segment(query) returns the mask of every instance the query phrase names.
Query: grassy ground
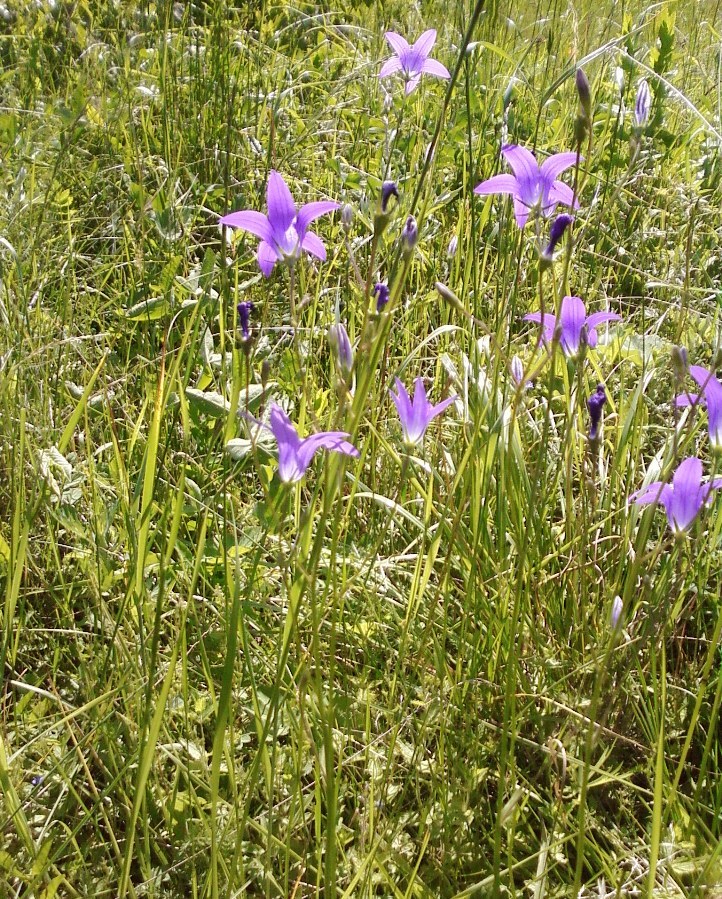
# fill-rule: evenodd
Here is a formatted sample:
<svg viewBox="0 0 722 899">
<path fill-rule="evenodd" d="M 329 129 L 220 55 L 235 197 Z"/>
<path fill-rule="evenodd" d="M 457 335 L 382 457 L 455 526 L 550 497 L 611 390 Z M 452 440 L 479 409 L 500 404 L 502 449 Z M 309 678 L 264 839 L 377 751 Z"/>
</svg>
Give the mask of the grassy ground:
<svg viewBox="0 0 722 899">
<path fill-rule="evenodd" d="M 722 516 L 716 499 L 682 540 L 673 539 L 662 512 L 627 505 L 628 495 L 695 453 L 714 471 L 704 410 L 677 411 L 673 397 L 693 383 L 674 373 L 672 347 L 684 344 L 691 362 L 713 368 L 721 342 L 720 2 L 380 2 L 152 4 L 18 1 L 0 8 L 0 587 L 3 597 L 0 757 L 0 896 L 265 897 L 690 896 L 722 896 L 721 592 Z M 575 66 L 582 62 L 591 83 L 593 124 L 580 167 L 562 178 L 578 185 L 581 207 L 558 262 L 543 272 L 537 252 L 547 227 L 517 229 L 509 200 L 473 196 L 473 186 L 501 170 L 500 145 L 514 141 L 546 154 L 574 148 Z M 218 216 L 239 208 L 265 209 L 265 186 L 272 167 L 283 174 L 298 202 L 332 198 L 354 210 L 348 234 L 338 213 L 316 222 L 329 257 L 259 275 L 253 236 L 219 231 Z M 300 485 L 279 484 L 273 444 L 252 441 L 245 409 L 263 417 L 272 401 L 282 403 L 303 432 L 344 427 L 362 452 L 359 460 L 319 455 Z M 557 308 L 565 292 L 623 316 L 577 364 L 535 346 L 538 329 L 522 320 L 528 310 Z M 378 80 L 388 27 L 413 38 L 431 26 L 439 31 L 433 54 L 456 76 L 452 84 L 427 76 L 407 99 L 398 82 Z M 388 387 L 424 375 L 432 401 L 459 396 L 412 453 L 404 450 Z M 357 346 L 353 395 L 336 372 L 326 333 L 337 312 Z M 383 178 L 397 180 L 400 196 L 383 236 L 374 240 L 374 217 Z M 589 443 L 586 399 L 602 380 L 608 396 L 601 444 Z M 643 76 L 654 95 L 649 125 L 635 138 L 631 110 Z M 515 353 L 536 373 L 534 388 L 516 392 L 508 370 Z M 253 344 L 241 343 L 235 306 L 240 298 L 253 300 Z M 399 234 L 410 212 L 418 218 L 421 239 L 411 256 L 400 253 Z M 367 288 L 387 279 L 393 299 L 378 319 Z M 615 596 L 623 601 L 619 627 L 609 625 Z"/>
</svg>

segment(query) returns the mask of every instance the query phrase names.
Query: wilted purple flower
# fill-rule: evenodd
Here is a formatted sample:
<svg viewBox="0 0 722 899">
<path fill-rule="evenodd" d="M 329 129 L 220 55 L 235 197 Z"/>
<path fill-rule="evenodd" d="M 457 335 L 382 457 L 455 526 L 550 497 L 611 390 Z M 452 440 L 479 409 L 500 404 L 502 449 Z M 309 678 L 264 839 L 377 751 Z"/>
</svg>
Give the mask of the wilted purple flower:
<svg viewBox="0 0 722 899">
<path fill-rule="evenodd" d="M 280 480 L 285 483 L 293 483 L 302 479 L 306 472 L 315 453 L 321 448 L 355 457 L 360 455 L 359 451 L 345 438 L 349 436 L 346 432 L 321 432 L 301 439 L 295 427 L 288 416 L 279 405 L 272 404 L 270 414 L 270 429 L 276 439 L 278 447 L 278 471 Z"/>
<path fill-rule="evenodd" d="M 440 414 L 455 400 L 455 396 L 450 397 L 433 406 L 428 402 L 422 377 L 418 377 L 415 381 L 414 395 L 413 402 L 400 380 L 396 377 L 395 382 L 398 393 L 389 391 L 398 412 L 400 420 L 405 443 L 409 446 L 416 445 L 422 441 L 426 430 L 431 421 Z"/>
<path fill-rule="evenodd" d="M 240 228 L 260 238 L 257 257 L 259 266 L 264 276 L 268 277 L 277 262 L 281 261 L 291 265 L 297 260 L 302 249 L 325 261 L 326 255 L 325 246 L 316 234 L 307 230 L 310 223 L 320 216 L 339 208 L 339 204 L 332 201 L 317 201 L 306 204 L 297 210 L 289 189 L 281 175 L 274 170 L 270 171 L 267 188 L 267 198 L 268 216 L 254 210 L 243 210 L 225 215 L 219 220 L 222 225 Z"/>
<path fill-rule="evenodd" d="M 516 145 L 507 145 L 502 148 L 502 153 L 514 172 L 514 175 L 504 174 L 496 175 L 482 182 L 474 188 L 474 193 L 482 195 L 497 194 L 510 194 L 514 201 L 514 212 L 517 223 L 521 229 L 525 226 L 532 209 L 540 209 L 544 216 L 550 216 L 559 203 L 576 208 L 578 204 L 572 188 L 555 178 L 583 158 L 574 152 L 566 152 L 555 154 L 549 157 L 539 166 L 534 155 L 526 148 Z"/>
<path fill-rule="evenodd" d="M 714 450 L 722 449 L 722 383 L 715 377 L 714 373 L 701 366 L 691 365 L 687 371 L 700 387 L 703 395 L 695 394 L 683 394 L 677 397 L 675 401 L 678 407 L 689 406 L 703 404 L 707 407 L 710 445 Z"/>
<path fill-rule="evenodd" d="M 702 508 L 710 498 L 712 490 L 722 488 L 722 478 L 715 478 L 708 483 L 702 484 L 702 463 L 697 457 L 690 457 L 682 461 L 674 473 L 671 485 L 660 481 L 655 481 L 630 496 L 628 502 L 640 505 L 660 503 L 664 506 L 670 526 L 677 537 L 687 531 Z"/>
<path fill-rule="evenodd" d="M 330 326 L 328 332 L 329 343 L 335 354 L 336 361 L 342 374 L 347 377 L 351 374 L 354 362 L 354 352 L 348 334 L 344 325 L 340 322 Z"/>
<path fill-rule="evenodd" d="M 637 128 L 644 128 L 649 118 L 651 103 L 651 95 L 648 83 L 643 79 L 639 84 L 635 102 L 634 117 Z"/>
<path fill-rule="evenodd" d="M 547 262 L 551 262 L 553 258 L 553 253 L 568 227 L 573 223 L 574 217 L 567 213 L 560 213 L 554 220 L 551 226 L 550 231 L 549 242 L 542 254 L 542 258 Z"/>
<path fill-rule="evenodd" d="M 604 322 L 620 320 L 621 316 L 615 313 L 598 312 L 587 316 L 585 305 L 579 297 L 565 296 L 562 301 L 558 323 L 555 315 L 537 312 L 525 315 L 523 319 L 541 324 L 543 329 L 543 339 L 547 341 L 553 340 L 558 328 L 560 344 L 565 355 L 571 358 L 576 357 L 583 343 L 593 348 L 597 345 L 596 327 Z"/>
<path fill-rule="evenodd" d="M 379 73 L 379 78 L 384 78 L 401 71 L 406 81 L 405 94 L 409 94 L 416 88 L 422 74 L 427 74 L 446 79 L 450 78 L 450 73 L 441 63 L 428 57 L 436 40 L 437 33 L 433 28 L 424 32 L 412 46 L 400 35 L 391 31 L 385 33 L 385 37 L 395 54 L 385 62 Z"/>
<path fill-rule="evenodd" d="M 410 254 L 418 241 L 418 226 L 415 217 L 409 214 L 401 234 L 402 247 L 405 254 Z"/>
<path fill-rule="evenodd" d="M 589 437 L 589 441 L 596 441 L 599 434 L 599 428 L 602 420 L 603 408 L 607 400 L 604 385 L 599 384 L 594 394 L 588 399 L 587 404 L 591 423 Z"/>
<path fill-rule="evenodd" d="M 250 314 L 254 307 L 254 304 L 250 301 L 243 301 L 238 304 L 237 308 L 241 329 L 243 341 L 248 341 L 250 338 Z"/>
<path fill-rule="evenodd" d="M 374 292 L 377 297 L 377 312 L 380 313 L 390 300 L 390 291 L 388 286 L 382 282 L 375 283 Z"/>
</svg>

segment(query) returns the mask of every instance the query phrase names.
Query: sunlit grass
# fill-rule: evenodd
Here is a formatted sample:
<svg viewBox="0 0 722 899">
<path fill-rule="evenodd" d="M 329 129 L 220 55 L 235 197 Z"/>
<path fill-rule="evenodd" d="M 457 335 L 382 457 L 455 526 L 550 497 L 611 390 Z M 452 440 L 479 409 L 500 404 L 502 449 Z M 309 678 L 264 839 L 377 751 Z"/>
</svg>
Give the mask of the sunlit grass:
<svg viewBox="0 0 722 899">
<path fill-rule="evenodd" d="M 720 499 L 703 511 L 687 536 L 676 541 L 661 511 L 629 506 L 628 496 L 694 454 L 715 474 L 704 409 L 677 410 L 673 398 L 694 384 L 675 373 L 674 346 L 685 345 L 690 362 L 714 369 L 719 348 L 720 135 L 718 2 L 645 4 L 538 3 L 366 4 L 343 0 L 338 4 L 165 5 L 18 5 L 0 27 L 2 60 L 0 250 L 0 581 L 3 590 L 0 879 L 2 896 L 441 896 L 712 895 L 722 882 Z M 580 209 L 552 267 L 539 264 L 549 226 L 517 228 L 509 199 L 473 195 L 477 183 L 509 169 L 499 156 L 504 142 L 536 148 L 539 159 L 575 147 L 575 67 L 582 62 L 591 85 L 593 126 L 580 147 L 585 161 L 560 177 L 578 190 Z M 298 204 L 330 198 L 350 209 L 314 222 L 328 254 L 260 277 L 253 235 L 218 228 L 218 216 L 239 209 L 264 210 L 269 170 L 283 174 Z M 300 483 L 279 483 L 275 444 L 252 422 L 281 403 L 301 434 L 344 429 L 361 452 L 358 460 L 319 452 Z M 623 322 L 599 326 L 599 345 L 575 362 L 537 343 L 539 327 L 522 319 L 531 310 L 557 311 L 565 294 L 582 296 L 588 312 L 613 311 Z M 378 80 L 389 28 L 413 39 L 432 26 L 439 34 L 433 53 L 455 76 L 449 82 L 425 76 L 406 99 L 400 82 Z M 420 375 L 433 404 L 457 395 L 417 446 L 407 447 L 390 393 L 396 377 L 409 389 Z M 356 349 L 352 375 L 336 366 L 326 332 L 339 318 Z M 590 441 L 587 400 L 601 382 L 608 396 L 600 442 Z M 649 124 L 635 134 L 632 111 L 642 77 L 653 90 Z M 382 234 L 378 218 L 381 183 L 390 177 L 400 188 Z M 417 247 L 404 253 L 400 232 L 412 213 L 420 226 Z M 235 304 L 252 300 L 251 341 L 243 342 Z M 516 354 L 533 386 L 517 391 L 509 367 Z M 373 286 L 389 285 L 390 302 L 378 315 Z"/>
</svg>

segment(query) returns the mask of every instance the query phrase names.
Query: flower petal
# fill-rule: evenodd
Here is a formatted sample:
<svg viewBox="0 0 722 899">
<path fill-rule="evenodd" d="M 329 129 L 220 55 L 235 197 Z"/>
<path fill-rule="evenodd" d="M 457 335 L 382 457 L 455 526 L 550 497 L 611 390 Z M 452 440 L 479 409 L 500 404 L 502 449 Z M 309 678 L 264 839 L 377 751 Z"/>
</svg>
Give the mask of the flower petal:
<svg viewBox="0 0 722 899">
<path fill-rule="evenodd" d="M 406 82 L 405 90 L 405 94 L 408 95 L 417 87 L 420 80 L 420 75 L 415 75 Z"/>
<path fill-rule="evenodd" d="M 508 174 L 498 174 L 487 179 L 476 186 L 473 192 L 478 195 L 503 194 L 516 194 L 518 182 L 515 176 Z"/>
<path fill-rule="evenodd" d="M 252 210 L 243 210 L 227 214 L 219 219 L 220 224 L 229 227 L 239 228 L 252 234 L 266 241 L 272 241 L 272 230 L 267 216 L 260 212 Z"/>
<path fill-rule="evenodd" d="M 629 504 L 645 505 L 660 502 L 661 498 L 662 492 L 666 485 L 661 481 L 654 481 L 629 496 L 628 501 Z"/>
<path fill-rule="evenodd" d="M 427 58 L 423 63 L 421 67 L 421 72 L 423 73 L 432 75 L 440 78 L 449 79 L 451 76 L 449 71 L 443 64 L 436 60 Z"/>
<path fill-rule="evenodd" d="M 394 52 L 399 56 L 400 56 L 410 49 L 408 42 L 399 34 L 389 30 L 384 36 Z"/>
<path fill-rule="evenodd" d="M 378 75 L 379 78 L 384 78 L 402 70 L 402 63 L 398 56 L 392 56 L 384 63 Z"/>
<path fill-rule="evenodd" d="M 333 201 L 316 201 L 304 205 L 299 211 L 296 220 L 296 230 L 302 239 L 309 224 L 319 217 L 330 212 L 337 210 L 340 204 Z"/>
<path fill-rule="evenodd" d="M 588 316 L 586 320 L 587 325 L 590 330 L 605 322 L 621 320 L 621 316 L 615 313 L 600 312 L 594 313 Z"/>
<path fill-rule="evenodd" d="M 557 320 L 555 315 L 547 313 L 533 312 L 524 316 L 523 320 L 527 321 L 531 321 L 542 325 L 543 332 L 538 343 L 540 343 L 544 340 L 551 341 L 553 337 L 556 326 Z"/>
<path fill-rule="evenodd" d="M 435 29 L 429 29 L 421 34 L 412 47 L 413 52 L 419 56 L 421 63 L 428 55 L 436 42 L 437 33 Z"/>
<path fill-rule="evenodd" d="M 576 165 L 577 159 L 578 158 L 576 152 L 563 152 L 551 156 L 544 160 L 539 169 L 542 177 L 550 186 L 560 174 L 572 166 Z M 580 163 L 584 157 L 579 156 Z"/>
<path fill-rule="evenodd" d="M 670 524 L 675 531 L 685 531 L 692 523 L 702 507 L 705 498 L 708 491 L 702 489 L 701 483 L 702 475 L 702 463 L 697 457 L 690 457 L 682 461 L 672 476 L 671 494 L 666 505 L 668 517 Z"/>
<path fill-rule="evenodd" d="M 437 404 L 432 406 L 430 412 L 430 416 L 429 421 L 431 420 L 440 414 L 450 405 L 457 399 L 456 394 L 441 401 Z"/>
<path fill-rule="evenodd" d="M 301 443 L 296 429 L 288 416 L 281 407 L 274 403 L 271 407 L 270 416 L 270 427 L 277 442 L 278 447 L 279 475 L 280 480 L 287 483 L 299 480 L 305 472 L 305 468 L 300 468 L 298 460 L 298 453 Z"/>
<path fill-rule="evenodd" d="M 547 192 L 545 202 L 545 212 L 547 215 L 551 214 L 558 203 L 576 209 L 579 205 L 579 201 L 575 196 L 572 188 L 563 182 L 559 181 L 555 181 Z"/>
<path fill-rule="evenodd" d="M 717 380 L 712 372 L 701 366 L 691 365 L 689 368 L 689 373 L 699 386 L 706 392 L 707 388 Z"/>
<path fill-rule="evenodd" d="M 532 153 L 524 147 L 517 145 L 507 145 L 502 148 L 502 153 L 513 171 L 519 183 L 519 195 L 531 207 L 537 200 L 537 186 L 539 179 L 539 170 L 536 159 Z"/>
<path fill-rule="evenodd" d="M 321 432 L 302 439 L 298 452 L 299 465 L 305 473 L 315 453 L 320 449 L 326 449 L 358 458 L 360 454 L 359 450 L 345 438 L 349 436 L 347 432 Z"/>
<path fill-rule="evenodd" d="M 267 192 L 268 219 L 275 235 L 282 238 L 290 227 L 296 215 L 296 207 L 289 189 L 281 175 L 276 170 L 271 170 L 268 181 Z"/>
<path fill-rule="evenodd" d="M 573 357 L 577 354 L 580 348 L 582 329 L 586 323 L 586 311 L 584 303 L 579 297 L 565 296 L 562 301 L 559 319 L 561 327 L 561 346 L 566 355 Z"/>
<path fill-rule="evenodd" d="M 261 241 L 258 246 L 257 259 L 260 269 L 265 277 L 269 277 L 276 263 L 280 258 L 273 246 L 265 241 Z"/>
<path fill-rule="evenodd" d="M 675 405 L 679 408 L 691 406 L 696 406 L 701 403 L 704 406 L 704 401 L 699 394 L 680 394 L 675 399 Z"/>
<path fill-rule="evenodd" d="M 526 226 L 530 213 L 530 205 L 516 195 L 514 197 L 514 214 L 518 227 L 522 229 Z"/>
<path fill-rule="evenodd" d="M 301 248 L 307 252 L 312 254 L 323 261 L 326 259 L 326 251 L 323 243 L 319 237 L 313 232 L 308 231 L 305 235 L 301 244 Z"/>
</svg>

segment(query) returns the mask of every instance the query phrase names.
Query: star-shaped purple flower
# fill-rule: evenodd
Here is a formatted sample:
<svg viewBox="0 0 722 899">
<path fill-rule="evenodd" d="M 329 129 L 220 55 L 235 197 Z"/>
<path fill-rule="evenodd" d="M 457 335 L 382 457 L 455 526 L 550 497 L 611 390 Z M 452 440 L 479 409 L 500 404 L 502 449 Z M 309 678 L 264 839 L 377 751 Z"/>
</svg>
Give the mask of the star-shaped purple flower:
<svg viewBox="0 0 722 899">
<path fill-rule="evenodd" d="M 597 345 L 598 336 L 595 328 L 604 322 L 620 320 L 621 316 L 615 313 L 598 312 L 587 316 L 584 302 L 579 297 L 565 296 L 562 301 L 559 319 L 554 314 L 536 312 L 525 315 L 523 319 L 541 324 L 543 328 L 543 339 L 549 343 L 559 331 L 560 344 L 566 356 L 573 358 L 577 356 L 583 343 L 593 348 Z"/>
<path fill-rule="evenodd" d="M 270 428 L 277 442 L 278 448 L 278 472 L 280 480 L 285 483 L 295 483 L 303 478 L 315 453 L 320 449 L 330 450 L 354 457 L 359 457 L 359 450 L 345 439 L 349 435 L 344 432 L 321 432 L 301 439 L 295 427 L 288 416 L 279 405 L 273 403 L 270 414 Z"/>
<path fill-rule="evenodd" d="M 408 446 L 416 445 L 422 441 L 426 430 L 431 421 L 445 410 L 456 398 L 454 395 L 433 406 L 428 402 L 422 377 L 418 377 L 415 381 L 414 395 L 413 402 L 400 380 L 396 377 L 395 382 L 398 393 L 389 391 L 398 412 L 401 424 L 404 441 Z"/>
<path fill-rule="evenodd" d="M 579 205 L 571 187 L 556 179 L 564 171 L 577 163 L 577 152 L 564 152 L 553 155 L 544 160 L 540 167 L 535 157 L 528 149 L 517 145 L 507 145 L 502 148 L 502 154 L 512 169 L 514 174 L 498 174 L 484 181 L 474 188 L 474 193 L 482 195 L 497 194 L 510 194 L 514 201 L 514 212 L 517 223 L 521 229 L 525 226 L 532 210 L 539 209 L 545 217 L 551 216 L 559 203 L 575 208 Z"/>
<path fill-rule="evenodd" d="M 379 78 L 384 78 L 401 71 L 406 81 L 405 94 L 410 94 L 417 86 L 422 74 L 427 74 L 446 79 L 450 78 L 450 73 L 441 63 L 428 57 L 436 40 L 437 32 L 433 28 L 424 32 L 412 46 L 398 33 L 390 31 L 385 33 L 385 37 L 395 54 L 385 62 L 379 73 Z"/>
<path fill-rule="evenodd" d="M 640 505 L 659 503 L 663 505 L 671 528 L 677 537 L 684 534 L 690 527 L 702 508 L 709 500 L 713 490 L 722 488 L 722 478 L 715 478 L 709 482 L 702 484 L 702 463 L 697 457 L 690 457 L 682 461 L 674 473 L 671 485 L 660 481 L 655 481 L 630 496 L 628 502 Z"/>
<path fill-rule="evenodd" d="M 707 407 L 708 419 L 710 445 L 714 450 L 722 449 L 722 383 L 715 377 L 714 373 L 701 366 L 689 366 L 688 372 L 701 388 L 703 394 L 683 394 L 677 397 L 675 402 L 678 407 L 703 404 Z"/>
<path fill-rule="evenodd" d="M 293 265 L 303 250 L 325 261 L 326 255 L 324 244 L 316 234 L 307 230 L 310 223 L 320 216 L 339 208 L 339 204 L 332 201 L 317 201 L 306 204 L 297 210 L 289 189 L 281 175 L 274 170 L 270 171 L 267 188 L 267 215 L 254 210 L 244 210 L 228 214 L 219 219 L 222 225 L 239 228 L 261 238 L 257 256 L 259 266 L 264 276 L 268 278 L 277 261 L 283 262 Z"/>
</svg>

